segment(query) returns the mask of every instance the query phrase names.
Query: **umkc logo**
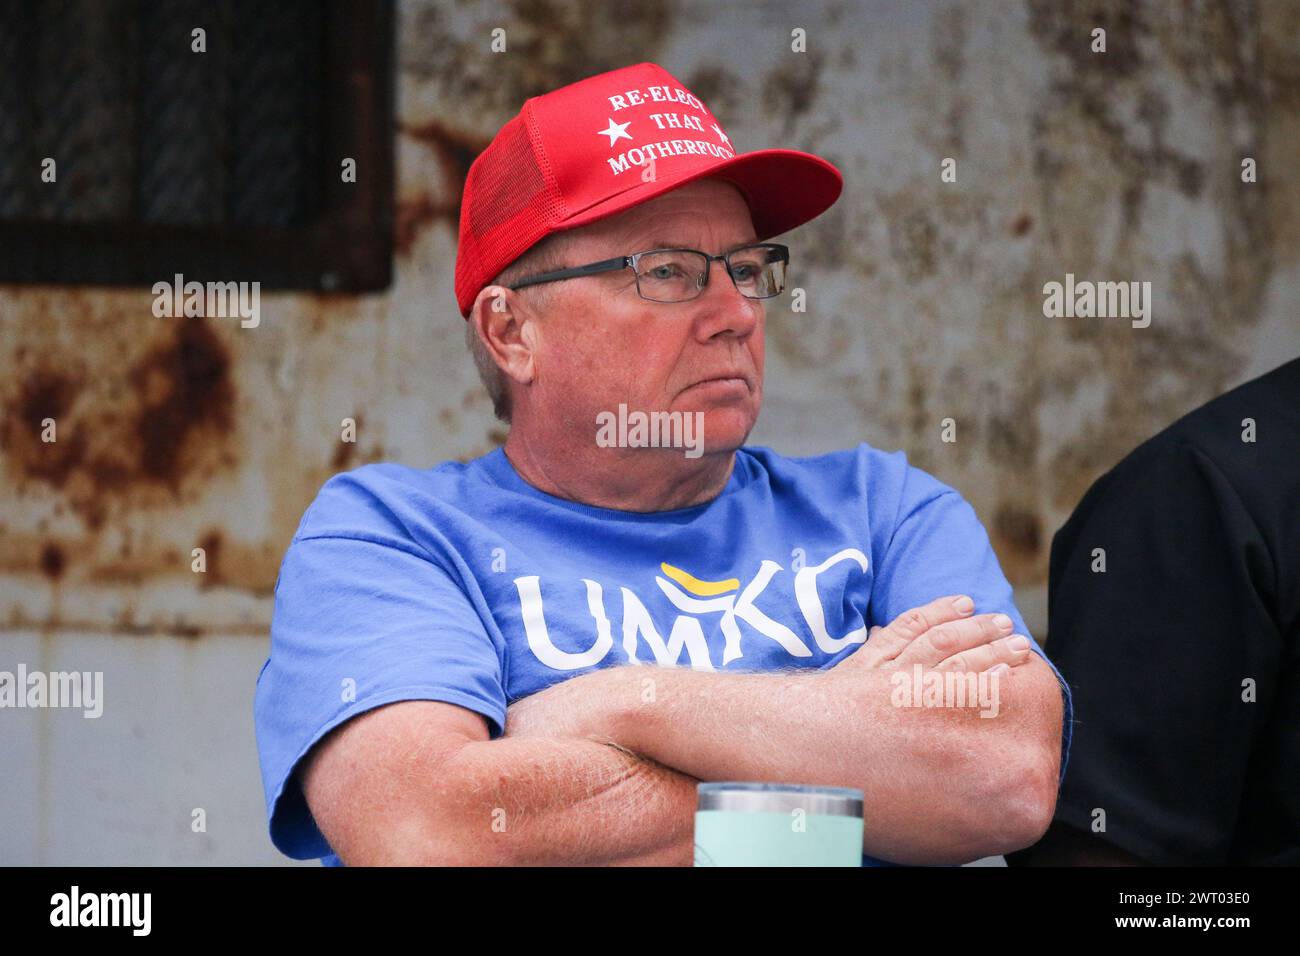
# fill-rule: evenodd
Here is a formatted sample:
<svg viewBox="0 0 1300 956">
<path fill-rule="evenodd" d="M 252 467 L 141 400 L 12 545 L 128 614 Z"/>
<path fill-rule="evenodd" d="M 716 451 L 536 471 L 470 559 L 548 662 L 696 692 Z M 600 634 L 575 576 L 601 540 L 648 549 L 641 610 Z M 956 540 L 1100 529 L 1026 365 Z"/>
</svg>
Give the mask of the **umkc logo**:
<svg viewBox="0 0 1300 956">
<path fill-rule="evenodd" d="M 641 663 L 637 656 L 638 641 L 644 640 L 660 666 L 677 666 L 684 648 L 693 670 L 714 670 L 700 616 L 719 614 L 718 626 L 724 638 L 722 666 L 742 656 L 740 621 L 784 648 L 793 658 L 813 657 L 813 651 L 792 629 L 766 615 L 755 603 L 777 573 L 785 570 L 775 561 L 763 560 L 757 573 L 743 588 L 737 578 L 720 581 L 703 581 L 678 568 L 661 563 L 662 576 L 656 575 L 655 582 L 674 607 L 683 612 L 674 619 L 667 641 L 662 637 L 645 605 L 629 587 L 619 587 L 622 603 L 621 640 L 628 663 Z M 583 577 L 588 608 L 595 625 L 595 641 L 587 650 L 578 653 L 562 650 L 551 641 L 546 624 L 539 575 L 527 575 L 513 579 L 520 598 L 522 618 L 529 647 L 540 662 L 555 670 L 574 670 L 599 664 L 614 646 L 614 635 L 601 584 Z M 865 574 L 869 560 L 858 548 L 840 550 L 819 565 L 802 567 L 794 573 L 793 587 L 795 599 L 818 650 L 830 656 L 850 645 L 866 642 L 867 625 L 835 638 L 827 630 L 824 608 L 818 590 L 818 576 L 841 562 L 853 562 Z"/>
</svg>

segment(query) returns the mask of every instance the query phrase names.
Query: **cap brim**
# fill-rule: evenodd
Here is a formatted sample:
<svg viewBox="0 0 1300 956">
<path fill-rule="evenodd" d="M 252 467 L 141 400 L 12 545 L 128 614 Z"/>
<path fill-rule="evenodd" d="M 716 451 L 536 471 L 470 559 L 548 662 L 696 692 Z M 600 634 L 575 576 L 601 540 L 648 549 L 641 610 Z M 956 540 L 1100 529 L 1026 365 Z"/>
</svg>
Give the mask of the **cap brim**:
<svg viewBox="0 0 1300 956">
<path fill-rule="evenodd" d="M 740 189 L 748 204 L 758 240 L 765 240 L 782 234 L 817 217 L 837 200 L 843 189 L 843 176 L 833 164 L 813 154 L 790 149 L 765 149 L 742 154 L 709 167 L 683 175 L 644 182 L 638 180 L 625 191 L 581 211 L 557 224 L 554 229 L 561 231 L 595 222 L 657 197 L 695 180 L 713 177 L 729 180 Z"/>
</svg>

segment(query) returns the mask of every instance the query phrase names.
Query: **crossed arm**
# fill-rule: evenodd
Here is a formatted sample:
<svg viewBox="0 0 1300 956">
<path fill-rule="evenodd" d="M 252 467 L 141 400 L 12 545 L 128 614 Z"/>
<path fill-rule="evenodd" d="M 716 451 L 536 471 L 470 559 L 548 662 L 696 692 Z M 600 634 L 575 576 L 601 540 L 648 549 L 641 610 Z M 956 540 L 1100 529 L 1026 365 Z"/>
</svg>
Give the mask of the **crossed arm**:
<svg viewBox="0 0 1300 956">
<path fill-rule="evenodd" d="M 946 597 L 873 630 L 867 642 L 830 670 L 731 673 L 625 666 L 585 673 L 511 705 L 503 738 L 490 742 L 483 717 L 449 704 L 413 701 L 384 707 L 348 722 L 314 750 L 304 769 L 303 786 L 313 814 L 330 844 L 348 865 L 375 863 L 562 865 L 690 865 L 696 782 L 700 780 L 761 780 L 859 787 L 865 798 L 864 853 L 905 864 L 956 863 L 1030 846 L 1046 830 L 1056 802 L 1063 700 L 1057 677 L 1039 656 L 1010 644 L 1010 627 L 999 628 L 992 615 L 973 616 Z M 990 719 L 972 707 L 897 707 L 892 699 L 896 676 L 914 668 L 977 673 L 998 667 L 998 713 Z"/>
</svg>

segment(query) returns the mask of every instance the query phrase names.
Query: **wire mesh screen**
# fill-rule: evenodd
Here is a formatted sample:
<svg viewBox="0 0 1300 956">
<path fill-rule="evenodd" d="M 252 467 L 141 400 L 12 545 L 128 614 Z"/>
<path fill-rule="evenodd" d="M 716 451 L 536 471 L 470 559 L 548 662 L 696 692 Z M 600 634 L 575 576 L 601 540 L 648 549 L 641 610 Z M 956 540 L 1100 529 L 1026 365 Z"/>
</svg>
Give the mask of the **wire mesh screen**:
<svg viewBox="0 0 1300 956">
<path fill-rule="evenodd" d="M 285 227 L 305 222 L 320 201 L 313 172 L 322 159 L 323 23 L 316 0 L 226 0 L 168 0 L 159 3 L 140 0 L 0 0 L 0 219 L 89 222 L 112 220 L 191 226 Z M 47 160 L 54 160 L 52 181 Z"/>
</svg>

